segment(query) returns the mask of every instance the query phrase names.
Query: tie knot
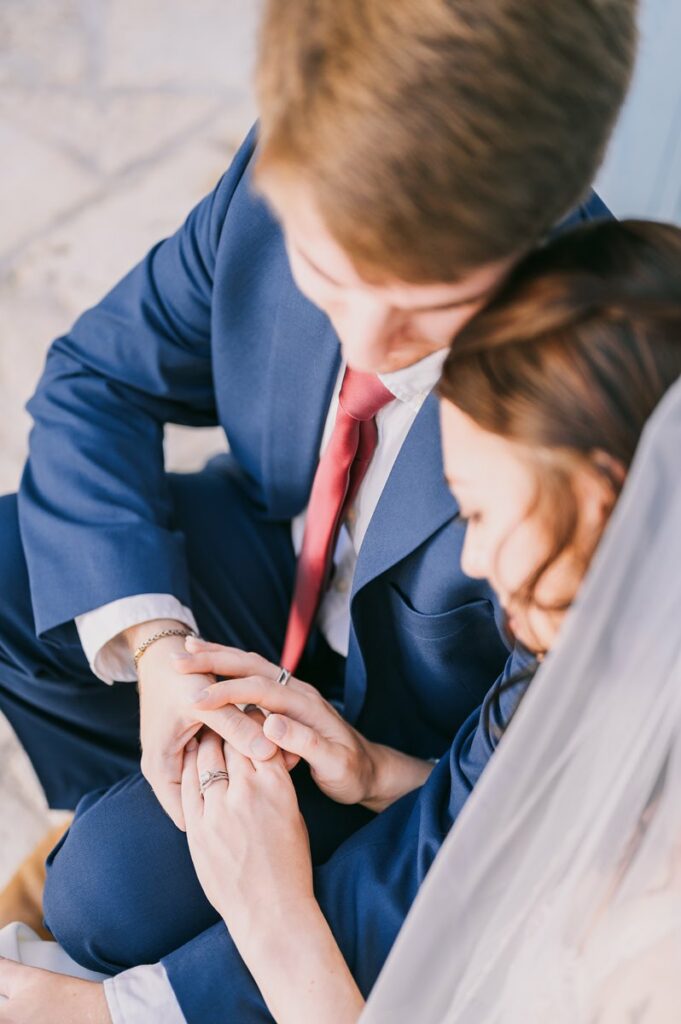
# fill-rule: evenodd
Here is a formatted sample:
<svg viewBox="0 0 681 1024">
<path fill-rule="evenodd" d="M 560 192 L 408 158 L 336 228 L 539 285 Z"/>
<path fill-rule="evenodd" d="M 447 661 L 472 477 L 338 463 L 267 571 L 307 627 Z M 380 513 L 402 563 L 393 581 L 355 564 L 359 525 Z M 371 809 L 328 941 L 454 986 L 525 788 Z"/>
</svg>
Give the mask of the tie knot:
<svg viewBox="0 0 681 1024">
<path fill-rule="evenodd" d="M 371 420 L 381 408 L 393 400 L 395 396 L 387 389 L 376 375 L 355 370 L 348 367 L 345 372 L 339 398 L 339 403 L 345 413 L 355 419 L 362 421 Z"/>
</svg>

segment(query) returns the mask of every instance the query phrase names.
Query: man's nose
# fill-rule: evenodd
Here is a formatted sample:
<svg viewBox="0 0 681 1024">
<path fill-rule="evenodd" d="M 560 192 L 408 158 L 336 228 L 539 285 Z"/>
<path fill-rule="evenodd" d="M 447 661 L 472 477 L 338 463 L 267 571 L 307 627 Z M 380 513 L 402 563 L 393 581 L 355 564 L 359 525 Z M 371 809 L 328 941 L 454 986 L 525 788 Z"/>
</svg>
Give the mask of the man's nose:
<svg viewBox="0 0 681 1024">
<path fill-rule="evenodd" d="M 341 341 L 351 349 L 369 350 L 383 347 L 392 334 L 396 331 L 398 318 L 395 310 L 388 306 L 365 299 L 360 298 L 346 302 L 332 312 L 331 317 L 335 329 Z"/>
</svg>

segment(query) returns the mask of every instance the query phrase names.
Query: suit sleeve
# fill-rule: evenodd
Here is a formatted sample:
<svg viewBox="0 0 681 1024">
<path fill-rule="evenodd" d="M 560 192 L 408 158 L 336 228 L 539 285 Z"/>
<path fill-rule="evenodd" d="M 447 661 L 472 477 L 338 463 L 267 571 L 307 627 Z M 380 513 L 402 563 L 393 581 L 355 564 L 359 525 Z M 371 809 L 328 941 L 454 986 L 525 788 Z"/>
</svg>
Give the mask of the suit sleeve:
<svg viewBox="0 0 681 1024">
<path fill-rule="evenodd" d="M 195 207 L 176 234 L 161 242 L 94 307 L 80 316 L 70 332 L 52 343 L 38 388 L 27 409 L 35 422 L 30 437 L 30 451 L 19 493 L 20 526 L 27 560 L 37 633 L 41 636 L 91 610 L 121 598 L 144 593 L 170 594 L 190 607 L 188 576 L 182 538 L 173 528 L 163 460 L 163 429 L 166 422 L 208 427 L 217 423 L 211 356 L 211 307 L 216 252 L 232 197 L 250 161 L 256 141 L 253 129 L 215 190 Z"/>
</svg>

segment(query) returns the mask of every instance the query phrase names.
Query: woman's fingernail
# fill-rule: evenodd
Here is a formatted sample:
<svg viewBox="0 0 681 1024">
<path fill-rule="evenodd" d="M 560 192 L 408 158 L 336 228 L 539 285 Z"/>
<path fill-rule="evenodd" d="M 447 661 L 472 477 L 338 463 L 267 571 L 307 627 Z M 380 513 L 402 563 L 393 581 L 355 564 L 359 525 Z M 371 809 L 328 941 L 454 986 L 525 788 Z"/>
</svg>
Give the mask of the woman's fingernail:
<svg viewBox="0 0 681 1024">
<path fill-rule="evenodd" d="M 276 749 L 275 745 L 270 742 L 265 736 L 259 736 L 251 745 L 251 751 L 257 758 L 265 758 L 271 756 Z"/>
<path fill-rule="evenodd" d="M 184 652 L 174 652 L 170 655 L 172 660 L 183 660 L 188 659 L 192 656 L 188 653 Z"/>
<path fill-rule="evenodd" d="M 193 636 L 187 636 L 185 639 L 185 646 L 189 648 L 202 646 L 205 642 L 201 638 Z"/>
<path fill-rule="evenodd" d="M 194 736 L 188 742 L 186 745 L 186 751 L 195 751 L 198 747 L 198 742 Z"/>
<path fill-rule="evenodd" d="M 194 699 L 196 703 L 202 702 L 211 696 L 211 692 L 210 688 L 206 688 L 198 693 Z"/>
<path fill-rule="evenodd" d="M 286 724 L 282 717 L 276 716 L 270 716 L 267 723 L 267 732 L 269 736 L 275 739 L 281 739 L 284 735 L 286 731 Z"/>
</svg>

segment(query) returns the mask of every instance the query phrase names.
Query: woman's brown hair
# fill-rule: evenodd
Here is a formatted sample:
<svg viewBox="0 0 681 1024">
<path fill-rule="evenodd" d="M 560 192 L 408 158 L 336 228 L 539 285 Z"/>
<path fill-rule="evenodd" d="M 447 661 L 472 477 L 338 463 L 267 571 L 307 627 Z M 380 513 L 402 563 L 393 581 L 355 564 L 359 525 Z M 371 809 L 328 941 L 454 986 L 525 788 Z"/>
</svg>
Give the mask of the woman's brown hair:
<svg viewBox="0 0 681 1024">
<path fill-rule="evenodd" d="M 524 584 L 519 596 L 529 601 L 542 574 L 573 541 L 577 520 L 576 504 L 570 484 L 571 472 L 581 459 L 607 475 L 613 464 L 629 468 L 646 421 L 665 392 L 681 374 L 681 230 L 673 226 L 640 221 L 600 221 L 563 234 L 522 261 L 494 299 L 458 335 L 447 358 L 438 390 L 484 429 L 526 446 L 537 472 L 537 499 L 551 524 L 553 544 L 545 560 Z M 610 476 L 615 493 L 619 482 Z"/>
</svg>

